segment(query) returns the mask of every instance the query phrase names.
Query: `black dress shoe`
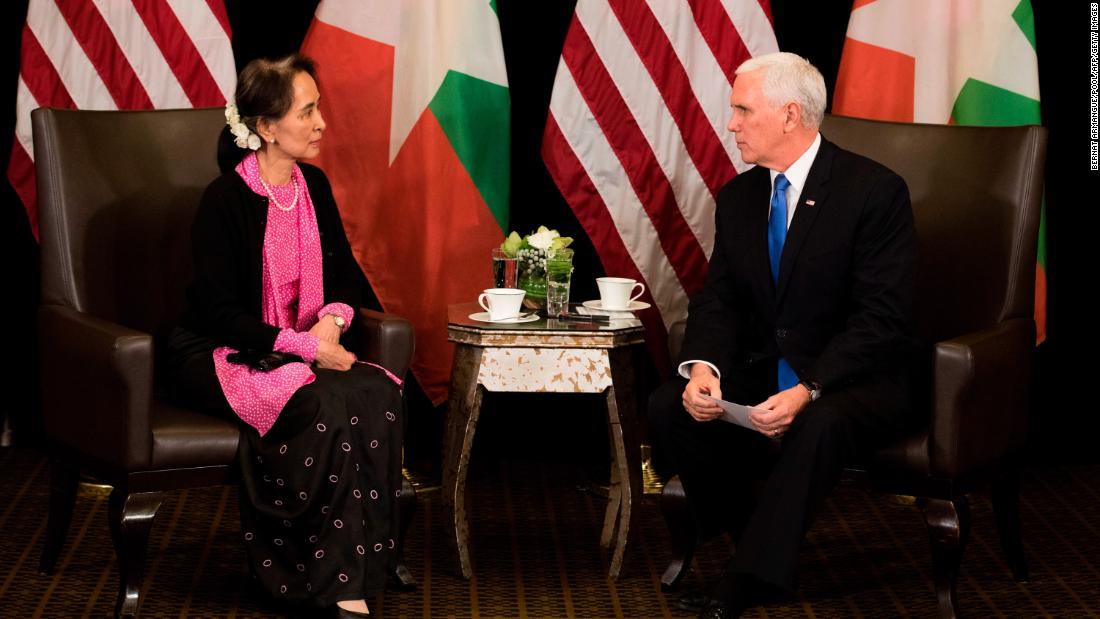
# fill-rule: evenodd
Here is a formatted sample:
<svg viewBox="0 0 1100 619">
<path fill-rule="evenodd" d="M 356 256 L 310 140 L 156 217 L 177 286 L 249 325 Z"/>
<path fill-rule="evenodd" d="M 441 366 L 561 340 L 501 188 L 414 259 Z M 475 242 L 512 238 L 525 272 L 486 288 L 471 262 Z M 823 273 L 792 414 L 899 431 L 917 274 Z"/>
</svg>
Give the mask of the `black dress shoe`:
<svg viewBox="0 0 1100 619">
<path fill-rule="evenodd" d="M 708 599 L 698 614 L 698 619 L 733 619 L 741 616 L 745 608 L 732 605 L 713 599 Z"/>
<path fill-rule="evenodd" d="M 722 619 L 739 617 L 751 604 L 752 595 L 756 588 L 757 580 L 749 574 L 731 572 L 727 569 L 718 584 L 711 590 L 697 617 L 707 619 Z"/>
<path fill-rule="evenodd" d="M 712 598 L 701 590 L 689 590 L 682 595 L 677 601 L 676 605 L 678 609 L 694 613 L 698 613 Z"/>
</svg>

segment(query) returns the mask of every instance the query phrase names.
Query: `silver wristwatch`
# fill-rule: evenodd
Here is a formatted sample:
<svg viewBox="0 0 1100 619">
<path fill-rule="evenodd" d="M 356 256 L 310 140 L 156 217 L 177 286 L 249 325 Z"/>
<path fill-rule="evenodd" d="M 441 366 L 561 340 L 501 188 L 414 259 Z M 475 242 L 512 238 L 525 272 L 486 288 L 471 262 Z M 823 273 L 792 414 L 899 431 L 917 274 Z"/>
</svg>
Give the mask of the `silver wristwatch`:
<svg viewBox="0 0 1100 619">
<path fill-rule="evenodd" d="M 801 381 L 800 385 L 801 383 L 809 392 L 811 402 L 815 401 L 820 398 L 821 394 L 821 387 L 816 383 L 808 381 Z"/>
</svg>

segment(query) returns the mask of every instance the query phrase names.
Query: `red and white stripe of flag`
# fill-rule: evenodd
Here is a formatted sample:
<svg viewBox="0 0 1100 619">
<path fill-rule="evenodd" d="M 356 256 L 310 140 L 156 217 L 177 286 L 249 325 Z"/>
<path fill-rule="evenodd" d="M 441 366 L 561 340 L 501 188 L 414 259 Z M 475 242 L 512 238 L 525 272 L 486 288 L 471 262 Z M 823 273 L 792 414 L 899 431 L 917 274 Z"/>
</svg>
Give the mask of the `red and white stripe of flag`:
<svg viewBox="0 0 1100 619">
<path fill-rule="evenodd" d="M 121 109 L 185 108 L 223 105 L 234 93 L 236 76 L 228 17 L 222 0 L 30 0 L 22 38 L 17 100 L 16 136 L 7 175 L 27 209 L 32 228 L 37 237 L 36 198 L 30 112 L 37 107 L 104 110 Z"/>
<path fill-rule="evenodd" d="M 733 136 L 726 131 L 729 95 L 736 67 L 748 57 L 778 51 L 767 0 L 578 0 L 557 72 L 543 144 L 543 158 L 559 188 L 593 242 L 608 274 L 643 280 L 656 312 L 641 313 L 657 360 L 665 359 L 666 328 L 686 317 L 688 297 L 701 288 L 712 248 L 715 197 L 723 184 L 747 166 L 740 159 Z"/>
</svg>

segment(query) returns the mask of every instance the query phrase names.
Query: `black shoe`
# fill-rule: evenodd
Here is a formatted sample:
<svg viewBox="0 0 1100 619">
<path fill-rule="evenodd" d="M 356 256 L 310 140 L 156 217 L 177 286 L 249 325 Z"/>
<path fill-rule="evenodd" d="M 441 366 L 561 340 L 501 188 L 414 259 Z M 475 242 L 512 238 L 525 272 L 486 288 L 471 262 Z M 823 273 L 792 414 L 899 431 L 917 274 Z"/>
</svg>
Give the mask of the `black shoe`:
<svg viewBox="0 0 1100 619">
<path fill-rule="evenodd" d="M 676 607 L 681 610 L 693 613 L 698 613 L 712 598 L 701 590 L 689 590 L 682 595 L 677 601 Z"/>
<path fill-rule="evenodd" d="M 698 614 L 698 619 L 733 619 L 741 616 L 745 608 L 735 606 L 713 599 L 708 600 Z"/>
<path fill-rule="evenodd" d="M 697 617 L 709 619 L 721 619 L 739 617 L 749 607 L 759 581 L 749 574 L 731 572 L 728 567 L 721 579 L 711 591 Z"/>
</svg>

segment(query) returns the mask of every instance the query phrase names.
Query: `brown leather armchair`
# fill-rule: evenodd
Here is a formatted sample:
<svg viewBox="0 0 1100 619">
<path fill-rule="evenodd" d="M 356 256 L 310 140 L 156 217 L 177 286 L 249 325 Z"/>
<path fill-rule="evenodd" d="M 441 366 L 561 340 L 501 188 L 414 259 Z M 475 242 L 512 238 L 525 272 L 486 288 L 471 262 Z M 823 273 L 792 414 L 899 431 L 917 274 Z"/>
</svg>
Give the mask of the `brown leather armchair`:
<svg viewBox="0 0 1100 619">
<path fill-rule="evenodd" d="M 1028 579 L 1019 526 L 1018 485 L 1029 411 L 1035 329 L 1033 318 L 1036 251 L 1046 148 L 1046 129 L 1034 126 L 994 128 L 885 123 L 827 115 L 821 132 L 840 146 L 879 161 L 902 176 L 910 188 L 919 246 L 914 314 L 917 335 L 932 346 L 927 366 L 929 391 L 920 404 L 928 409 L 929 424 L 918 432 L 877 452 L 866 466 L 847 470 L 848 477 L 864 478 L 885 492 L 915 496 L 929 530 L 940 613 L 946 618 L 957 615 L 956 580 L 970 525 L 967 494 L 991 485 L 993 506 L 1006 558 L 1017 582 Z M 662 493 L 662 507 L 673 538 L 674 558 L 661 580 L 666 589 L 676 586 L 690 564 L 696 537 L 679 478 L 671 479 Z M 682 324 L 669 335 L 676 348 L 684 331 Z"/>
<path fill-rule="evenodd" d="M 110 485 L 109 522 L 121 574 L 116 614 L 130 616 L 137 612 L 148 535 L 159 506 L 170 490 L 235 483 L 238 425 L 174 404 L 163 398 L 154 381 L 154 340 L 179 320 L 184 308 L 184 287 L 191 278 L 190 225 L 204 187 L 219 174 L 215 154 L 218 135 L 225 123 L 222 108 L 211 109 L 122 112 L 35 110 L 32 116 L 37 175 L 42 265 L 42 297 L 39 312 L 39 339 L 43 411 L 51 461 L 49 521 L 39 571 L 52 573 L 71 521 L 78 482 L 83 479 Z M 415 337 L 410 323 L 398 317 L 360 309 L 367 336 L 357 352 L 404 377 L 411 359 Z M 406 528 L 415 505 L 415 494 L 407 483 L 401 504 Z M 397 575 L 404 585 L 413 582 L 402 564 Z"/>
</svg>

